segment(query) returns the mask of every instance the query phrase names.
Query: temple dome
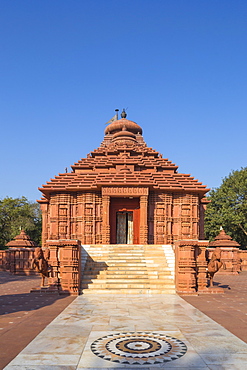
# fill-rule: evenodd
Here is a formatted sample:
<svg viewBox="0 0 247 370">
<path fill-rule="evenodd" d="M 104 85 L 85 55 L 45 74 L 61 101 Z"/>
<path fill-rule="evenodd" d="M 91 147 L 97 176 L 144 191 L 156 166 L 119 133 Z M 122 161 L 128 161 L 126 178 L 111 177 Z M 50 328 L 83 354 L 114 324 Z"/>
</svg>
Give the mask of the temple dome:
<svg viewBox="0 0 247 370">
<path fill-rule="evenodd" d="M 225 233 L 224 229 L 222 229 L 218 235 L 217 235 L 213 241 L 209 243 L 209 247 L 240 247 L 240 244 L 233 240 L 229 235 Z"/>
<path fill-rule="evenodd" d="M 20 234 L 15 237 L 14 240 L 12 240 L 6 244 L 7 247 L 12 248 L 32 248 L 37 247 L 37 244 L 33 241 L 31 239 L 26 233 L 24 230 L 21 230 Z"/>
<path fill-rule="evenodd" d="M 142 134 L 142 128 L 136 123 L 125 118 L 121 118 L 121 119 L 115 121 L 108 125 L 105 130 L 105 134 L 114 134 L 117 132 L 124 130 L 132 132 L 134 134 L 138 134 L 138 133 Z"/>
<path fill-rule="evenodd" d="M 124 130 L 117 132 L 113 135 L 112 142 L 115 142 L 120 140 L 123 141 L 123 140 L 125 141 L 129 141 L 136 142 L 136 138 L 135 134 L 132 133 L 132 132 Z"/>
</svg>

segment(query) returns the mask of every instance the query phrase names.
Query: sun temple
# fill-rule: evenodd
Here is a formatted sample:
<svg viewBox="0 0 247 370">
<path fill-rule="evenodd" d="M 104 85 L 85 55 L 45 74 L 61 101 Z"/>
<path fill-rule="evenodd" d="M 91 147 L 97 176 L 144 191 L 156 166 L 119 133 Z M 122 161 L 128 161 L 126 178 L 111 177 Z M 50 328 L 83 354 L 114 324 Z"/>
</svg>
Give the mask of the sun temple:
<svg viewBox="0 0 247 370">
<path fill-rule="evenodd" d="M 215 273 L 236 275 L 241 271 L 247 269 L 247 251 L 240 250 L 238 244 L 222 230 L 212 243 L 204 239 L 204 214 L 208 201 L 205 195 L 209 189 L 190 175 L 179 173 L 177 166 L 154 149 L 147 146 L 142 134 L 142 128 L 136 123 L 127 119 L 124 109 L 119 120 L 118 112 L 106 127 L 103 140 L 99 147 L 71 166 L 71 172 L 62 173 L 49 181 L 39 189 L 42 193 L 42 198 L 38 201 L 42 211 L 42 250 L 48 257 L 38 261 L 40 266 L 46 263 L 47 271 L 37 270 L 47 282 L 45 289 L 61 294 L 119 294 L 167 294 L 171 293 L 188 294 L 223 293 L 223 289 L 214 284 L 212 280 Z M 0 252 L 0 270 L 7 270 L 16 274 L 25 274 L 36 273 L 32 269 L 33 263 L 38 257 L 41 249 L 30 242 L 29 237 L 22 230 L 19 236 L 7 244 L 8 249 Z M 211 284 L 207 286 L 210 272 Z"/>
<path fill-rule="evenodd" d="M 50 263 L 53 277 L 49 279 L 49 285 L 74 294 L 93 290 L 117 292 L 121 289 L 125 292 L 160 293 L 171 291 L 193 292 L 205 289 L 207 285 L 206 271 L 207 263 L 205 250 L 209 243 L 204 240 L 204 213 L 207 202 L 205 195 L 209 189 L 189 175 L 179 173 L 177 166 L 154 149 L 147 146 L 142 134 L 142 127 L 128 119 L 124 109 L 119 120 L 117 113 L 107 126 L 103 140 L 99 147 L 71 166 L 71 172 L 62 173 L 49 181 L 39 189 L 43 196 L 39 201 L 42 212 L 42 247 L 50 250 Z"/>
<path fill-rule="evenodd" d="M 47 266 L 47 285 L 45 289 L 63 294 L 99 294 L 103 293 L 148 294 L 163 294 L 176 292 L 182 294 L 222 293 L 223 289 L 215 285 L 208 286 L 208 270 L 209 262 L 216 253 L 215 247 L 221 250 L 219 265 L 226 267 L 219 273 L 236 275 L 242 270 L 247 270 L 247 252 L 239 249 L 239 245 L 222 230 L 212 243 L 204 239 L 204 214 L 208 201 L 205 195 L 209 189 L 190 175 L 179 173 L 177 166 L 154 149 L 147 146 L 142 134 L 142 129 L 140 125 L 128 119 L 124 109 L 119 120 L 118 112 L 106 127 L 103 140 L 99 147 L 71 166 L 71 172 L 62 173 L 49 181 L 39 189 L 42 193 L 42 198 L 38 201 L 42 211 L 42 249 L 48 255 Z M 22 230 L 19 236 L 7 244 L 8 249 L 0 252 L 0 270 L 7 270 L 16 274 L 33 274 L 32 262 L 40 250 Z M 211 275 L 217 272 L 211 270 Z"/>
<path fill-rule="evenodd" d="M 59 174 L 40 189 L 44 197 L 39 201 L 43 214 L 43 246 L 47 240 L 76 239 L 82 244 L 173 244 L 176 240 L 189 239 L 204 239 L 203 223 L 205 200 L 204 196 L 208 189 L 188 174 L 182 174 L 178 172 L 178 167 L 155 150 L 147 146 L 142 135 L 142 128 L 136 123 L 127 119 L 124 110 L 120 119 L 115 120 L 106 127 L 104 139 L 99 147 L 73 165 L 70 173 Z"/>
</svg>

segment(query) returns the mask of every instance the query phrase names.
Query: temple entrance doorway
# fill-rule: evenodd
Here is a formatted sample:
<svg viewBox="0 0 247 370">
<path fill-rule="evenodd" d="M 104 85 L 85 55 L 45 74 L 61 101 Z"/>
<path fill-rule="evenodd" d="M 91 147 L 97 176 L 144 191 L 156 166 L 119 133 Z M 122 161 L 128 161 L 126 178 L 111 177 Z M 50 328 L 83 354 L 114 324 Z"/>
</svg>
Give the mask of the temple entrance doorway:
<svg viewBox="0 0 247 370">
<path fill-rule="evenodd" d="M 139 244 L 140 212 L 139 198 L 111 198 L 110 209 L 110 226 L 111 244 Z"/>
</svg>

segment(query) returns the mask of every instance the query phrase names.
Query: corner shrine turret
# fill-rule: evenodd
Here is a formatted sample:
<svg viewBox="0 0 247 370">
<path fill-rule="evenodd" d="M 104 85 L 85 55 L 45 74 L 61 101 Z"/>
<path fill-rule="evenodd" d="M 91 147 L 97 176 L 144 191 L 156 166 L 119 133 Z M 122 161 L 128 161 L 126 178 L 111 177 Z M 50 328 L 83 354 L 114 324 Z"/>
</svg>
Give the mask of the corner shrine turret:
<svg viewBox="0 0 247 370">
<path fill-rule="evenodd" d="M 47 240 L 76 239 L 82 244 L 173 244 L 176 240 L 193 239 L 204 239 L 203 225 L 204 221 L 205 194 L 209 189 L 189 175 L 179 173 L 177 166 L 153 149 L 147 146 L 142 135 L 142 128 L 136 123 L 127 119 L 124 110 L 120 118 L 114 121 L 106 127 L 103 141 L 99 147 L 73 165 L 71 172 L 60 174 L 39 189 L 44 194 L 40 202 L 43 215 L 43 231 L 42 238 L 44 247 Z"/>
</svg>

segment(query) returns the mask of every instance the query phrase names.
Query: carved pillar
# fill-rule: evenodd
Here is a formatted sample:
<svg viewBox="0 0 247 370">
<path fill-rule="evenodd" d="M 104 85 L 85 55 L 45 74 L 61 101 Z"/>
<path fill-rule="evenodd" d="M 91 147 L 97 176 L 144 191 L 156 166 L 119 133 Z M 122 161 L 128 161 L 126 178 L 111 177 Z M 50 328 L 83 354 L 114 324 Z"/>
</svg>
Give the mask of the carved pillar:
<svg viewBox="0 0 247 370">
<path fill-rule="evenodd" d="M 102 210 L 103 216 L 102 221 L 102 244 L 110 244 L 110 225 L 109 218 L 110 200 L 110 196 L 106 195 L 103 195 L 102 198 Z"/>
<path fill-rule="evenodd" d="M 199 239 L 202 240 L 203 240 L 205 236 L 204 235 L 204 218 L 207 205 L 210 201 L 207 200 L 207 198 L 203 198 L 200 200 L 199 207 Z"/>
<path fill-rule="evenodd" d="M 49 264 L 52 269 L 52 273 L 50 278 L 49 276 L 49 291 L 54 289 L 58 290 L 62 293 L 68 293 L 74 295 L 79 294 L 80 286 L 80 281 L 81 277 L 80 272 L 81 271 L 80 267 L 81 259 L 80 255 L 81 253 L 81 248 L 79 240 L 51 240 L 46 243 L 50 250 Z"/>
<path fill-rule="evenodd" d="M 176 288 L 178 292 L 185 293 L 191 293 L 196 292 L 197 283 L 196 280 L 196 271 L 195 248 L 195 243 L 192 241 L 182 241 L 176 242 Z"/>
<path fill-rule="evenodd" d="M 51 271 L 50 275 L 48 279 L 49 290 L 58 290 L 60 285 L 60 273 L 59 250 L 58 241 L 47 241 L 47 243 L 46 244 L 50 251 L 50 255 L 48 264 L 51 266 Z"/>
<path fill-rule="evenodd" d="M 207 288 L 207 266 L 206 253 L 206 249 L 208 245 L 208 241 L 198 241 L 198 246 L 197 244 L 195 252 L 196 256 L 197 270 L 197 286 L 198 292 L 205 291 Z"/>
<path fill-rule="evenodd" d="M 80 288 L 80 253 L 81 249 L 78 241 L 68 240 L 66 244 L 60 248 L 60 282 L 62 291 L 69 293 L 73 295 L 78 295 Z"/>
<path fill-rule="evenodd" d="M 146 195 L 141 195 L 140 198 L 140 244 L 144 244 L 144 245 L 148 243 L 148 231 L 147 216 L 148 196 Z"/>
<path fill-rule="evenodd" d="M 44 202 L 40 204 L 40 208 L 42 212 L 42 246 L 44 247 L 46 245 L 46 241 L 48 238 L 48 205 L 49 204 Z"/>
</svg>

